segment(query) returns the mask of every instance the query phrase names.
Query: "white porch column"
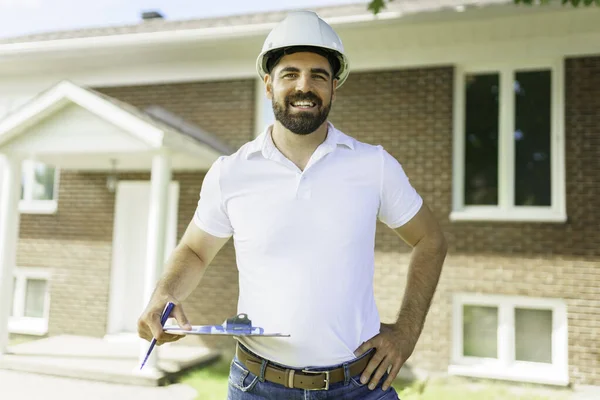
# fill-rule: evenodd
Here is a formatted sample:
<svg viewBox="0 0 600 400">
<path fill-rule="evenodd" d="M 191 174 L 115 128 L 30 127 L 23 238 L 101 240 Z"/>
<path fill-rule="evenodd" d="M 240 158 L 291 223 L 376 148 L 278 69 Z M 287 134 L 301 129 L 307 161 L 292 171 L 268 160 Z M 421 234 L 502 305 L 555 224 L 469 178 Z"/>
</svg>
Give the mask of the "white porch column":
<svg viewBox="0 0 600 400">
<path fill-rule="evenodd" d="M 166 226 L 168 203 L 168 191 L 172 174 L 171 169 L 170 156 L 166 151 L 162 151 L 154 156 L 152 164 L 151 177 L 151 192 L 148 221 L 146 253 L 146 264 L 144 282 L 144 304 L 147 304 L 163 271 L 163 267 L 165 258 Z M 151 372 L 152 370 L 156 369 L 158 346 L 156 346 L 153 351 L 144 368 Z M 145 356 L 149 347 L 149 342 L 142 340 L 140 351 L 140 364 Z"/>
<path fill-rule="evenodd" d="M 0 159 L 0 163 L 3 161 L 2 175 L 0 191 L 0 355 L 5 354 L 8 344 L 8 323 L 13 294 L 13 277 L 16 261 L 17 241 L 18 243 L 20 217 L 19 208 L 19 203 L 21 188 L 21 178 L 22 160 L 14 157 L 7 157 L 0 155 L 4 160 Z"/>
<path fill-rule="evenodd" d="M 274 114 L 272 108 L 272 102 L 267 97 L 265 91 L 265 85 L 262 79 L 256 79 L 255 82 L 256 89 L 255 102 L 255 137 L 259 136 L 263 132 L 266 127 L 275 122 Z"/>
</svg>

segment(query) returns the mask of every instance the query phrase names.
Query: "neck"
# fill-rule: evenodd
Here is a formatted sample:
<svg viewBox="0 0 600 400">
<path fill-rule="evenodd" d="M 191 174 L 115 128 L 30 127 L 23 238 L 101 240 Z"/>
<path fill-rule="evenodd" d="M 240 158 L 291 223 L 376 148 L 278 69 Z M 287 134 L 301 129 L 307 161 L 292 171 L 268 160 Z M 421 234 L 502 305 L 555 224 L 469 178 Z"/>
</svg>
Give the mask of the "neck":
<svg viewBox="0 0 600 400">
<path fill-rule="evenodd" d="M 290 131 L 282 125 L 278 120 L 274 122 L 271 135 L 274 143 L 281 153 L 297 165 L 300 169 L 304 169 L 304 167 L 318 146 L 324 142 L 327 136 L 328 124 L 326 120 L 317 130 L 309 134 L 303 135 L 296 134 Z"/>
</svg>

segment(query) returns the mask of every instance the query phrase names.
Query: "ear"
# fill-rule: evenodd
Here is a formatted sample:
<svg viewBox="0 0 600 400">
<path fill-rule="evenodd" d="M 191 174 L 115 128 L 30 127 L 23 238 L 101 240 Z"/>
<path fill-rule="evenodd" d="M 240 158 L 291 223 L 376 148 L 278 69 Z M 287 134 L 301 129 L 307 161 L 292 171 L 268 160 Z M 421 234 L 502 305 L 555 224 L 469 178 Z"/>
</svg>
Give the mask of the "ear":
<svg viewBox="0 0 600 400">
<path fill-rule="evenodd" d="M 270 74 L 266 74 L 264 78 L 265 90 L 266 97 L 270 100 L 274 99 L 273 98 L 272 78 Z"/>
<path fill-rule="evenodd" d="M 330 101 L 334 102 L 336 98 L 336 93 L 339 80 L 338 79 L 334 79 L 332 85 L 332 100 Z"/>
</svg>

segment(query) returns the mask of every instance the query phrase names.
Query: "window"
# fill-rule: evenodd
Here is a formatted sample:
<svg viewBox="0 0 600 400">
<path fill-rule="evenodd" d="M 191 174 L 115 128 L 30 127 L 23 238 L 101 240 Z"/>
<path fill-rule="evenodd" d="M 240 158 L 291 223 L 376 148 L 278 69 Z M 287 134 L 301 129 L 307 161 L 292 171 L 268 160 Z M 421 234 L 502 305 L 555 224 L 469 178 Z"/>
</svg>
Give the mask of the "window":
<svg viewBox="0 0 600 400">
<path fill-rule="evenodd" d="M 35 161 L 28 160 L 23 162 L 20 211 L 24 213 L 52 213 L 56 212 L 57 206 L 58 173 L 58 169 Z"/>
<path fill-rule="evenodd" d="M 566 220 L 564 171 L 563 94 L 563 71 L 561 63 L 516 67 L 457 68 L 455 74 L 455 98 L 453 210 L 450 216 L 451 220 L 486 220 L 539 221 L 562 222 Z"/>
<path fill-rule="evenodd" d="M 16 268 L 15 271 L 13 285 L 13 302 L 9 322 L 9 332 L 14 333 L 37 335 L 43 335 L 47 333 L 48 329 L 48 322 L 50 298 L 49 285 L 50 274 L 46 269 L 36 268 Z"/>
<path fill-rule="evenodd" d="M 536 383 L 562 385 L 568 385 L 568 350 L 566 306 L 562 300 L 493 295 L 456 294 L 454 298 L 453 315 L 452 361 L 448 371 L 453 374 L 485 378 L 513 380 Z"/>
</svg>

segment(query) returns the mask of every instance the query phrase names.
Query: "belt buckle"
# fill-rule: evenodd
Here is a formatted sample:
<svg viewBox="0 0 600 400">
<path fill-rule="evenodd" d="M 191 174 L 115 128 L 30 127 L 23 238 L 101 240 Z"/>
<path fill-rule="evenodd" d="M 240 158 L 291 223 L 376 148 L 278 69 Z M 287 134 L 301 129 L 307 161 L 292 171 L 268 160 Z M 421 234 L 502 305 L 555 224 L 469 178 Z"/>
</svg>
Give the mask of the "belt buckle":
<svg viewBox="0 0 600 400">
<path fill-rule="evenodd" d="M 305 389 L 305 390 L 312 391 L 329 390 L 330 382 L 330 371 L 318 371 L 302 370 L 303 373 L 315 375 L 323 374 L 327 375 L 324 381 L 326 385 L 322 388 L 309 389 Z"/>
</svg>

